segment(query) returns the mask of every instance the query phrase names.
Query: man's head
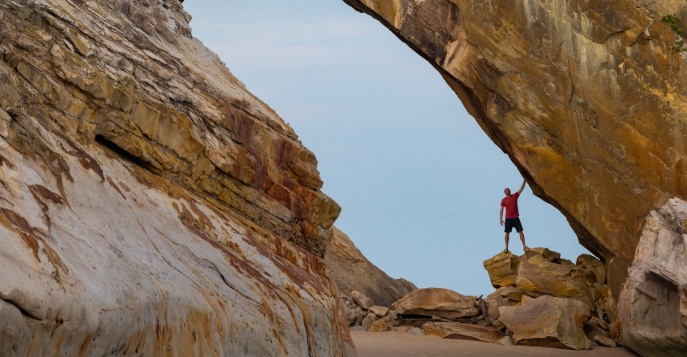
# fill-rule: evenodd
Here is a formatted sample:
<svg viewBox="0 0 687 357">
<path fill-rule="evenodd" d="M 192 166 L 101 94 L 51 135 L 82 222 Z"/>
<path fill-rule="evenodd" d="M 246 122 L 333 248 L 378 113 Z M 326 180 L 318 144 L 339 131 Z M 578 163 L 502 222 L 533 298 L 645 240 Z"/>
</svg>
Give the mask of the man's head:
<svg viewBox="0 0 687 357">
<path fill-rule="evenodd" d="M 505 196 L 510 196 L 511 194 L 511 192 L 509 188 L 505 188 L 504 191 L 504 193 L 507 195 Z"/>
</svg>

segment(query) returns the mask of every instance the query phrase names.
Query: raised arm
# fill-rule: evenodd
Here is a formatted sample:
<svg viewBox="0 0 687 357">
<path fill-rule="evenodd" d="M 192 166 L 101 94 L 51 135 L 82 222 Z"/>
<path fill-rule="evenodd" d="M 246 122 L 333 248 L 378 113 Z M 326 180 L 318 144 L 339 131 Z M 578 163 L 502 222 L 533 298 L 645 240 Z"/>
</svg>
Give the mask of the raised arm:
<svg viewBox="0 0 687 357">
<path fill-rule="evenodd" d="M 520 188 L 517 192 L 520 194 L 524 189 L 526 184 L 526 180 L 525 182 L 524 180 Z"/>
</svg>

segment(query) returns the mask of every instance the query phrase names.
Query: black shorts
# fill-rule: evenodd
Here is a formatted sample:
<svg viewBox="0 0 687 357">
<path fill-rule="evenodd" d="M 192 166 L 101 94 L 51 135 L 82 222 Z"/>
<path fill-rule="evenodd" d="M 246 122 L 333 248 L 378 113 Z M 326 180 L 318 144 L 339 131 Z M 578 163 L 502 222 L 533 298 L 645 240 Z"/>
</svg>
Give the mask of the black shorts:
<svg viewBox="0 0 687 357">
<path fill-rule="evenodd" d="M 505 232 L 509 233 L 513 231 L 512 230 L 514 227 L 518 233 L 522 231 L 523 231 L 522 225 L 518 216 L 515 218 L 506 218 L 505 223 Z"/>
</svg>

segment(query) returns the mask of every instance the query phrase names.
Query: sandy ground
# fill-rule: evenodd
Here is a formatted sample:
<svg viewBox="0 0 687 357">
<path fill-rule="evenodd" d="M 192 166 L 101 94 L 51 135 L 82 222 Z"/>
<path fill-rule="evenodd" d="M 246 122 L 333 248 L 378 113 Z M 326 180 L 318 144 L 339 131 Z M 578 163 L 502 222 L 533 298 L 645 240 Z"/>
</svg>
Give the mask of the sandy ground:
<svg viewBox="0 0 687 357">
<path fill-rule="evenodd" d="M 635 355 L 621 348 L 610 348 L 595 346 L 591 350 L 581 351 L 564 350 L 551 348 L 520 346 L 503 346 L 495 344 L 473 341 L 446 339 L 435 336 L 420 336 L 402 332 L 386 332 L 380 333 L 352 331 L 351 333 L 357 349 L 358 357 L 436 357 L 477 356 L 483 357 L 496 356 L 547 356 L 564 357 L 568 356 L 583 357 L 634 357 Z"/>
</svg>

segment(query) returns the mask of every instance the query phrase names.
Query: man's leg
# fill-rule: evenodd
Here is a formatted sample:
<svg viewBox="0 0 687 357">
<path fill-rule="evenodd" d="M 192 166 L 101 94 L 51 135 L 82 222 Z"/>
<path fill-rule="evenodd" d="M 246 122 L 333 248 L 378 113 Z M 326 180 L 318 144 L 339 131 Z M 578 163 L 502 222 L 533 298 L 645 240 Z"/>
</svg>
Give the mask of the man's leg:
<svg viewBox="0 0 687 357">
<path fill-rule="evenodd" d="M 525 232 L 522 231 L 518 232 L 523 246 L 523 250 L 526 250 L 530 248 L 526 246 L 524 233 Z"/>
<path fill-rule="evenodd" d="M 508 251 L 509 239 L 509 232 L 506 232 L 505 235 L 505 248 L 504 252 L 507 252 Z"/>
</svg>

